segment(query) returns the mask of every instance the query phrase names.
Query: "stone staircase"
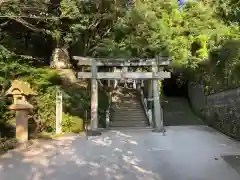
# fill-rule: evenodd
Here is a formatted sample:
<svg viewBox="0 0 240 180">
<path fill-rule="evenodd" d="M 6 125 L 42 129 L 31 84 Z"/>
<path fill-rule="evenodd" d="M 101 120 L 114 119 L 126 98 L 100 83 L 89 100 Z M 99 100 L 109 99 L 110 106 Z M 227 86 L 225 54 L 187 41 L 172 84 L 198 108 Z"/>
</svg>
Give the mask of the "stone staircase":
<svg viewBox="0 0 240 180">
<path fill-rule="evenodd" d="M 139 129 L 143 128 L 147 128 L 149 127 L 149 123 L 141 103 L 140 94 L 136 89 L 118 88 L 117 90 L 113 92 L 112 97 L 112 104 L 110 114 L 110 128 L 139 128 Z"/>
</svg>

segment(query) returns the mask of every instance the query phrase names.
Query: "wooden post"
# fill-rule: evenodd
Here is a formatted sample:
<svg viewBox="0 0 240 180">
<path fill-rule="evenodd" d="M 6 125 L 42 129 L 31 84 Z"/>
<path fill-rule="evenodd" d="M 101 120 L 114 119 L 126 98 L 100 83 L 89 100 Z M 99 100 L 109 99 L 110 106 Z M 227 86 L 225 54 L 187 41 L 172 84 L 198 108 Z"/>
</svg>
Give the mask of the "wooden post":
<svg viewBox="0 0 240 180">
<path fill-rule="evenodd" d="M 62 105 L 62 93 L 60 89 L 58 88 L 57 87 L 56 96 L 56 134 L 58 134 L 62 133 L 61 125 L 62 121 L 62 110 L 63 112 L 62 108 L 63 110 Z"/>
<path fill-rule="evenodd" d="M 124 73 L 128 72 L 128 67 L 123 67 L 121 71 Z M 128 87 L 128 83 L 126 79 L 124 81 L 124 87 L 127 88 Z"/>
<path fill-rule="evenodd" d="M 144 80 L 141 80 L 141 86 L 143 89 L 144 85 Z"/>
<path fill-rule="evenodd" d="M 92 66 L 91 68 L 92 72 L 91 89 L 91 130 L 97 130 L 98 126 L 98 83 L 96 77 L 97 79 L 97 69 L 96 60 L 93 60 L 92 62 Z"/>
<path fill-rule="evenodd" d="M 158 80 L 153 80 L 153 94 L 154 110 L 154 114 L 155 126 L 156 126 L 155 128 L 155 132 L 164 132 L 163 121 L 161 114 L 162 114 L 161 111 L 162 110 L 160 105 L 159 96 L 159 87 Z M 152 71 L 153 73 L 157 73 L 158 72 L 158 68 L 157 63 L 154 63 L 152 67 Z"/>
<path fill-rule="evenodd" d="M 153 95 L 153 87 L 152 80 L 148 80 L 148 109 L 152 109 L 153 102 L 152 104 L 153 101 L 152 99 L 153 97 L 152 98 Z"/>
<path fill-rule="evenodd" d="M 88 124 L 89 126 L 88 121 L 88 112 L 86 109 L 85 114 L 84 127 L 84 128 L 86 139 L 88 139 Z"/>
<path fill-rule="evenodd" d="M 116 88 L 118 83 L 118 80 L 114 80 L 114 88 Z M 117 69 L 115 66 L 113 71 L 116 72 L 116 68 Z"/>
<path fill-rule="evenodd" d="M 136 79 L 136 85 L 138 90 L 141 90 L 141 86 L 138 79 L 137 81 Z M 142 89 L 143 89 L 143 88 L 142 87 Z"/>
<path fill-rule="evenodd" d="M 111 80 L 107 80 L 108 84 L 108 87 L 112 86 L 111 85 Z M 111 72 L 111 68 L 109 68 L 109 72 Z"/>
<path fill-rule="evenodd" d="M 133 89 L 137 89 L 137 85 L 136 80 L 133 80 Z"/>
<path fill-rule="evenodd" d="M 110 119 L 110 110 L 108 108 L 106 111 L 106 128 L 109 129 Z"/>
</svg>

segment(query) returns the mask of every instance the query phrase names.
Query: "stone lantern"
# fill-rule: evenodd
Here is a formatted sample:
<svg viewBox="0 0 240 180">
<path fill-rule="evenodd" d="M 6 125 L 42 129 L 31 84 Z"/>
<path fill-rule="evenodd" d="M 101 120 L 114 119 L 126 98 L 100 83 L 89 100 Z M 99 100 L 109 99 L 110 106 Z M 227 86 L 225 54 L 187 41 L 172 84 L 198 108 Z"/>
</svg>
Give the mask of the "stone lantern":
<svg viewBox="0 0 240 180">
<path fill-rule="evenodd" d="M 16 111 L 16 138 L 20 143 L 28 141 L 28 118 L 29 112 L 33 109 L 33 105 L 30 104 L 27 100 L 28 97 L 38 95 L 30 88 L 30 84 L 27 83 L 22 81 L 17 80 L 13 80 L 11 86 L 8 90 L 7 89 L 6 96 L 12 96 L 13 98 L 13 104 L 12 104 L 8 107 L 11 111 L 12 110 Z"/>
</svg>

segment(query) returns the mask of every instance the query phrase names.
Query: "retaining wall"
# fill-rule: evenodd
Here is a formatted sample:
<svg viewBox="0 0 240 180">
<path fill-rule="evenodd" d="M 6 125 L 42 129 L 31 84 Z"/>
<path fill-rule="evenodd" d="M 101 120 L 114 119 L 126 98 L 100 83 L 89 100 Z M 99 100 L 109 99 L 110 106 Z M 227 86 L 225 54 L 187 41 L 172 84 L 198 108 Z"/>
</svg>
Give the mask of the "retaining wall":
<svg viewBox="0 0 240 180">
<path fill-rule="evenodd" d="M 202 85 L 191 82 L 188 85 L 188 91 L 189 99 L 193 109 L 197 115 L 201 116 L 205 122 L 207 124 L 215 128 L 228 135 L 240 140 L 240 88 L 222 92 L 207 96 L 204 95 L 204 89 Z"/>
</svg>

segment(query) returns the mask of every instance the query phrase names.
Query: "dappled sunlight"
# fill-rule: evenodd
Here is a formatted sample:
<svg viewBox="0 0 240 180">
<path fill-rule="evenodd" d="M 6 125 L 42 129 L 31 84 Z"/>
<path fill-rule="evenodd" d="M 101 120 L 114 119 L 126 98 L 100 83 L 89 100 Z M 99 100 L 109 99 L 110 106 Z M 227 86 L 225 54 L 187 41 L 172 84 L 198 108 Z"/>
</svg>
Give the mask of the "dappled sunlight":
<svg viewBox="0 0 240 180">
<path fill-rule="evenodd" d="M 124 155 L 122 156 L 124 161 L 129 164 L 136 165 L 141 161 L 136 157 L 132 156 L 134 157 L 126 156 L 128 155 Z"/>
<path fill-rule="evenodd" d="M 118 148 L 116 148 L 112 151 L 118 152 L 122 152 L 122 150 Z"/>
<path fill-rule="evenodd" d="M 133 168 L 140 172 L 145 174 L 149 174 L 153 175 L 154 173 L 150 171 L 148 171 L 138 166 L 134 165 Z"/>
<path fill-rule="evenodd" d="M 0 160 L 0 180 L 9 180 L 13 179 L 22 180 L 76 180 L 80 179 L 103 180 L 110 180 L 114 179 L 125 180 L 159 180 L 172 179 L 178 179 L 179 175 L 182 177 L 193 177 L 197 171 L 199 179 L 206 176 L 203 172 L 207 171 L 209 173 L 208 169 L 214 168 L 211 172 L 221 174 L 221 177 L 225 177 L 221 170 L 226 166 L 213 158 L 220 154 L 236 153 L 238 149 L 234 148 L 229 142 L 225 140 L 219 144 L 215 143 L 221 140 L 217 134 L 208 133 L 187 127 L 183 128 L 172 127 L 168 129 L 168 136 L 163 137 L 162 135 L 144 131 L 113 131 L 103 132 L 101 136 L 96 136 L 87 138 L 78 136 L 56 138 L 55 140 L 41 140 L 33 141 L 33 143 L 8 152 Z M 205 154 L 199 158 L 196 153 Z M 195 142 L 200 139 L 206 139 L 203 141 L 196 143 Z M 186 148 L 186 143 L 196 148 L 190 147 Z M 235 176 L 229 169 L 228 173 Z M 167 169 L 175 169 L 174 172 Z M 208 177 L 214 177 L 211 173 Z M 223 146 L 222 144 L 228 144 Z M 207 166 L 206 170 L 205 162 Z"/>
<path fill-rule="evenodd" d="M 92 142 L 96 143 L 98 145 L 105 146 L 109 146 L 113 143 L 112 142 L 109 137 L 100 138 L 102 137 L 98 138 L 100 137 L 97 138 L 91 137 L 88 139 L 93 141 Z"/>
<path fill-rule="evenodd" d="M 120 138 L 118 139 L 120 143 L 127 143 L 135 145 L 139 144 L 135 141 L 130 139 L 132 137 L 119 131 L 113 131 L 111 132 L 115 133 L 116 138 Z M 111 139 L 109 137 L 105 137 L 99 136 L 101 137 L 89 137 L 89 141 L 90 140 L 94 143 L 98 145 L 105 146 L 109 146 L 113 143 Z M 118 151 L 117 148 L 116 151 Z"/>
<path fill-rule="evenodd" d="M 53 140 L 43 140 L 35 141 L 30 145 L 8 152 L 0 162 L 0 172 L 1 180 L 15 179 L 16 174 L 18 180 L 45 180 L 56 179 L 60 180 L 73 179 L 96 179 L 100 180 L 115 179 L 123 180 L 121 179 L 154 180 L 161 180 L 161 178 L 141 165 L 143 161 L 139 155 L 130 147 L 135 147 L 138 145 L 137 141 L 132 139 L 132 136 L 119 131 L 114 131 L 109 134 L 107 133 L 97 137 L 91 137 L 87 140 L 83 137 L 66 137 Z M 14 174 L 14 170 L 17 170 Z M 22 173 L 18 176 L 21 171 Z"/>
<path fill-rule="evenodd" d="M 139 144 L 135 141 L 131 140 L 127 140 L 128 143 L 136 145 Z"/>
<path fill-rule="evenodd" d="M 132 136 L 125 134 L 119 131 L 111 131 L 116 133 L 116 137 L 122 137 L 131 138 Z"/>
</svg>

